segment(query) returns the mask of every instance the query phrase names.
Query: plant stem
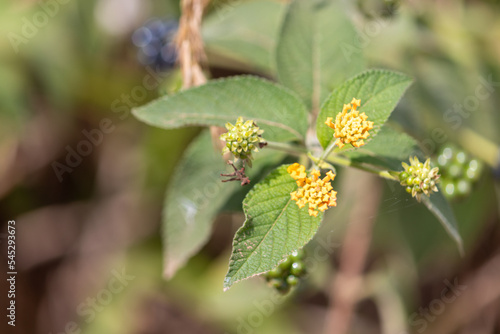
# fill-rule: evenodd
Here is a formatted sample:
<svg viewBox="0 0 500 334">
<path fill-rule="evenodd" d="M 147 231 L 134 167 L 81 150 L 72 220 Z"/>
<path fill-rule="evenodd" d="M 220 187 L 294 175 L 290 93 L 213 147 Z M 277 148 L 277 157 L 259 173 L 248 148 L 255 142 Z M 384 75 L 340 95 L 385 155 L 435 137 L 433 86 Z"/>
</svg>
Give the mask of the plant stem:
<svg viewBox="0 0 500 334">
<path fill-rule="evenodd" d="M 352 167 L 361 170 L 375 174 L 383 178 L 391 180 L 398 181 L 397 177 L 392 175 L 387 171 L 380 170 L 374 167 L 367 165 L 356 163 L 347 158 L 336 155 L 328 155 L 324 153 L 328 152 L 333 150 L 334 145 L 330 144 L 325 151 L 321 158 L 316 159 L 309 154 L 309 158 L 317 165 L 321 168 L 321 163 L 325 160 L 330 163 L 348 167 Z M 286 143 L 274 142 L 267 142 L 268 145 L 265 147 L 272 149 L 285 152 L 291 155 L 300 157 L 308 153 L 307 148 Z"/>
<path fill-rule="evenodd" d="M 396 177 L 390 174 L 389 171 L 383 171 L 371 166 L 362 164 L 356 163 L 351 160 L 347 158 L 336 155 L 331 155 L 326 158 L 326 160 L 331 163 L 343 166 L 351 167 L 372 173 L 377 175 L 383 178 L 391 180 L 398 181 Z"/>
<path fill-rule="evenodd" d="M 319 160 L 319 163 L 323 162 L 330 154 L 333 150 L 336 144 L 335 140 L 334 142 L 333 140 L 327 147 L 324 151 Z"/>
</svg>

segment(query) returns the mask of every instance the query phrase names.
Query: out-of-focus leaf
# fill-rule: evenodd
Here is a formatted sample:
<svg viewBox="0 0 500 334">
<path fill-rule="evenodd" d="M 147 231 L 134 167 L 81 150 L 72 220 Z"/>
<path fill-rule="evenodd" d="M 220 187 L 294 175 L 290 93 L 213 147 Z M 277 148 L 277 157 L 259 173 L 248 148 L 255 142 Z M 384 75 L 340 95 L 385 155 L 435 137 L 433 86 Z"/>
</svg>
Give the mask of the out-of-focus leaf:
<svg viewBox="0 0 500 334">
<path fill-rule="evenodd" d="M 212 143 L 209 131 L 205 131 L 199 137 L 195 139 L 186 151 L 184 156 L 179 163 L 172 177 L 167 191 L 162 222 L 162 229 L 164 252 L 164 270 L 166 278 L 172 277 L 179 268 L 206 243 L 211 233 L 213 220 L 217 214 L 233 194 L 242 186 L 237 182 L 222 183 L 220 173 L 231 169 L 223 160 L 219 152 L 215 152 Z M 247 169 L 247 174 L 251 179 L 259 173 L 261 169 L 272 163 L 276 163 L 282 159 L 284 154 L 264 149 L 260 153 L 256 154 L 252 169 Z"/>
<path fill-rule="evenodd" d="M 372 140 L 387 120 L 399 101 L 401 97 L 412 81 L 408 76 L 400 73 L 384 70 L 369 70 L 347 81 L 332 92 L 328 99 L 323 105 L 317 120 L 317 135 L 320 143 L 323 147 L 327 147 L 334 139 L 333 135 L 335 131 L 325 124 L 327 117 L 331 117 L 335 120 L 336 115 L 342 111 L 344 104 L 349 104 L 353 98 L 361 99 L 361 106 L 357 109 L 361 112 L 365 112 L 368 117 L 368 120 L 374 122 L 374 128 L 369 131 L 370 135 L 365 141 L 366 143 Z M 336 148 L 335 151 L 346 151 L 352 148 L 352 144 L 346 144 L 342 149 Z"/>
<path fill-rule="evenodd" d="M 323 216 L 320 212 L 316 218 L 309 215 L 307 207 L 300 209 L 290 197 L 290 193 L 297 189 L 297 185 L 295 181 L 287 172 L 288 165 L 283 165 L 275 170 L 261 182 L 256 185 L 247 195 L 243 203 L 243 207 L 246 217 L 244 225 L 237 231 L 233 243 L 233 250 L 229 265 L 229 269 L 224 282 L 224 288 L 228 289 L 236 282 L 268 271 L 274 268 L 295 250 L 300 249 L 313 237 L 319 227 Z"/>
<path fill-rule="evenodd" d="M 228 60 L 233 60 L 251 69 L 263 71 L 270 74 L 275 72 L 275 65 L 271 58 L 275 48 L 279 27 L 284 11 L 284 5 L 274 1 L 248 1 L 246 2 L 230 2 L 217 6 L 216 10 L 203 21 L 202 32 L 203 37 L 211 64 L 226 67 L 236 67 L 236 63 L 232 65 Z"/>
<path fill-rule="evenodd" d="M 215 80 L 204 85 L 186 90 L 174 95 L 160 98 L 146 105 L 133 110 L 134 115 L 140 120 L 151 125 L 167 129 L 189 126 L 222 126 L 227 122 L 234 122 L 240 116 L 247 120 L 252 118 L 264 131 L 263 138 L 272 141 L 285 141 L 298 140 L 303 141 L 308 127 L 307 110 L 298 97 L 289 90 L 262 79 L 250 76 L 239 76 L 227 79 Z"/>
<path fill-rule="evenodd" d="M 460 253 L 463 255 L 464 251 L 463 246 L 463 242 L 458 230 L 458 228 L 455 217 L 453 211 L 451 207 L 444 196 L 442 194 L 440 190 L 439 192 L 431 194 L 430 197 L 422 196 L 422 201 L 427 208 L 432 212 L 441 223 L 447 232 L 450 236 L 456 243 Z"/>
<path fill-rule="evenodd" d="M 296 0 L 289 5 L 281 31 L 277 49 L 277 62 L 279 79 L 286 86 L 297 92 L 310 108 L 317 111 L 328 94 L 335 86 L 364 69 L 364 64 L 360 45 L 355 30 L 338 1 Z"/>
</svg>

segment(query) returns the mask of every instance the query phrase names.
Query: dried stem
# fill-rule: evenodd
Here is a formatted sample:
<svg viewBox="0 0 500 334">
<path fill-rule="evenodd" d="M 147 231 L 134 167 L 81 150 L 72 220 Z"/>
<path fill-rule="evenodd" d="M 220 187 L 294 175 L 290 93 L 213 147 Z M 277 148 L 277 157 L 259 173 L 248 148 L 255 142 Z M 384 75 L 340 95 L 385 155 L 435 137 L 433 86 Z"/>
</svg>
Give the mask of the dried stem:
<svg viewBox="0 0 500 334">
<path fill-rule="evenodd" d="M 201 32 L 201 25 L 204 9 L 211 0 L 182 0 L 181 5 L 181 11 L 182 13 L 179 24 L 179 29 L 176 41 L 179 57 L 179 62 L 181 69 L 183 81 L 183 89 L 205 84 L 208 81 L 203 72 L 202 65 L 206 59 Z M 212 139 L 214 146 L 217 150 L 221 149 L 223 145 L 219 139 L 220 134 L 224 132 L 224 128 L 214 126 L 210 128 Z"/>
<path fill-rule="evenodd" d="M 179 51 L 179 63 L 181 68 L 183 80 L 183 89 L 204 84 L 207 80 L 203 73 L 201 63 L 205 60 L 205 56 L 201 34 L 201 26 L 203 11 L 209 1 L 207 0 L 182 0 L 181 5 L 182 14 L 180 20 L 178 34 L 176 40 L 177 47 Z"/>
</svg>

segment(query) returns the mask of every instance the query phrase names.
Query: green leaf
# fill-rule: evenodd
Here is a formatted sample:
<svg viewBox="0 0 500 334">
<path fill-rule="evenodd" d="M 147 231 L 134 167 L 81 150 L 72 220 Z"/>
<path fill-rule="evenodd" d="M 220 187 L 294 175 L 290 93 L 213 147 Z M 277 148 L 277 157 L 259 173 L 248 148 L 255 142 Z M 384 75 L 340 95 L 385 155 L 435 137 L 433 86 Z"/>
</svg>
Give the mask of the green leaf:
<svg viewBox="0 0 500 334">
<path fill-rule="evenodd" d="M 227 122 L 234 123 L 240 115 L 246 120 L 253 119 L 265 132 L 262 137 L 271 141 L 287 141 L 298 140 L 303 141 L 308 127 L 308 118 L 307 111 L 298 97 L 289 90 L 262 79 L 250 76 L 239 76 L 231 78 L 211 81 L 204 85 L 192 88 L 173 95 L 160 98 L 146 105 L 133 110 L 133 114 L 140 120 L 148 124 L 162 128 L 169 129 L 187 126 L 223 126 Z"/>
<path fill-rule="evenodd" d="M 237 231 L 233 243 L 233 250 L 229 265 L 229 269 L 224 282 L 225 290 L 229 289 L 236 282 L 268 271 L 274 268 L 295 250 L 300 249 L 315 235 L 322 219 L 321 213 L 316 217 L 309 216 L 307 207 L 300 209 L 290 197 L 290 193 L 297 189 L 296 181 L 286 172 L 288 165 L 283 165 L 275 170 L 261 182 L 256 185 L 247 195 L 242 205 L 246 216 L 245 224 Z"/>
<path fill-rule="evenodd" d="M 461 237 L 459 233 L 457 223 L 452 209 L 448 202 L 440 190 L 439 192 L 430 194 L 430 197 L 422 196 L 422 201 L 425 206 L 432 212 L 441 223 L 447 232 L 450 236 L 456 243 L 460 253 L 462 256 L 464 255 L 463 242 Z"/>
<path fill-rule="evenodd" d="M 290 4 L 282 27 L 277 49 L 277 64 L 279 79 L 286 86 L 297 92 L 305 102 L 308 107 L 317 112 L 321 105 L 332 89 L 345 80 L 364 69 L 363 56 L 357 33 L 340 5 L 340 1 L 296 0 Z"/>
<path fill-rule="evenodd" d="M 203 20 L 202 34 L 210 64 L 227 68 L 231 68 L 262 71 L 271 74 L 275 72 L 275 65 L 272 57 L 276 46 L 276 42 L 285 6 L 277 1 L 261 1 L 232 2 L 226 3 L 214 2 L 217 9 Z"/>
<path fill-rule="evenodd" d="M 205 131 L 191 143 L 175 170 L 167 190 L 162 221 L 162 232 L 164 252 L 164 271 L 167 278 L 172 277 L 179 268 L 206 243 L 210 236 L 213 222 L 217 214 L 225 204 L 241 187 L 238 182 L 222 183 L 220 174 L 227 171 L 232 172 L 232 168 L 224 162 L 220 153 L 214 150 L 209 130 Z M 258 174 L 261 169 L 272 163 L 276 164 L 283 158 L 284 154 L 264 149 L 255 155 L 254 167 L 246 171 L 252 181 L 254 176 Z"/>
<path fill-rule="evenodd" d="M 408 88 L 412 81 L 408 76 L 400 73 L 384 70 L 369 70 L 347 81 L 332 92 L 328 99 L 323 105 L 317 120 L 317 135 L 320 143 L 325 149 L 334 139 L 334 130 L 329 127 L 325 124 L 327 117 L 332 117 L 334 121 L 337 114 L 342 112 L 343 105 L 351 102 L 352 98 L 361 99 L 361 105 L 358 110 L 367 114 L 368 120 L 374 122 L 374 128 L 370 131 L 370 135 L 365 142 L 366 143 L 373 139 L 387 120 L 407 88 Z M 341 149 L 336 148 L 335 151 L 345 151 L 352 148 L 352 144 L 347 144 Z"/>
<path fill-rule="evenodd" d="M 420 150 L 415 139 L 405 133 L 395 130 L 387 124 L 385 124 L 375 138 L 362 147 L 343 152 L 341 153 L 355 163 L 361 163 L 370 164 L 385 169 L 396 171 L 402 170 L 401 162 L 408 160 L 409 156 L 420 155 Z"/>
</svg>

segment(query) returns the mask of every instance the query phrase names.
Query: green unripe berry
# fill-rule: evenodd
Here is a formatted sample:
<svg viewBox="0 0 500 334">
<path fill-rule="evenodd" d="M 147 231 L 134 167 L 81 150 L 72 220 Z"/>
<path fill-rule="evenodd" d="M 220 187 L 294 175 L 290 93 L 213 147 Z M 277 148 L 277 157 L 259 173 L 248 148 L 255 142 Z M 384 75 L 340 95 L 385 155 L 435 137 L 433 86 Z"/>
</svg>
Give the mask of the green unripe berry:
<svg viewBox="0 0 500 334">
<path fill-rule="evenodd" d="M 290 272 L 291 274 L 296 276 L 300 276 L 303 274 L 304 274 L 305 269 L 303 264 L 301 263 L 303 262 L 295 262 L 291 265 Z"/>
<path fill-rule="evenodd" d="M 283 270 L 279 266 L 271 270 L 267 273 L 267 277 L 268 276 L 272 278 L 280 278 L 283 274 Z"/>
<path fill-rule="evenodd" d="M 453 163 L 453 164 L 449 166 L 448 171 L 449 176 L 455 179 L 460 178 L 463 172 L 463 169 L 461 165 L 457 163 Z"/>
<path fill-rule="evenodd" d="M 453 155 L 453 149 L 450 147 L 445 147 L 442 152 L 442 154 L 445 158 L 449 160 L 452 159 Z"/>
<path fill-rule="evenodd" d="M 299 282 L 300 281 L 298 277 L 293 275 L 289 275 L 286 279 L 286 283 L 291 286 L 296 286 Z"/>
<path fill-rule="evenodd" d="M 470 169 L 475 170 L 475 171 L 480 169 L 480 164 L 478 160 L 474 159 L 470 160 L 470 161 L 468 165 L 468 169 Z"/>
<path fill-rule="evenodd" d="M 277 289 L 281 289 L 285 287 L 286 285 L 285 281 L 283 279 L 279 278 L 273 278 L 269 283 L 271 286 Z"/>
<path fill-rule="evenodd" d="M 447 181 L 443 181 L 443 188 L 445 195 L 451 197 L 455 195 L 455 187 L 456 189 L 454 182 L 449 180 L 445 180 Z"/>
<path fill-rule="evenodd" d="M 407 186 L 406 188 L 406 192 L 410 194 L 412 193 L 412 187 L 411 186 Z"/>
<path fill-rule="evenodd" d="M 417 177 L 413 179 L 413 184 L 416 185 L 420 185 L 421 181 L 422 180 L 418 177 Z"/>
<path fill-rule="evenodd" d="M 439 158 L 438 159 L 437 162 L 440 167 L 444 167 L 448 164 L 448 160 L 445 156 L 441 155 L 437 157 Z"/>
<path fill-rule="evenodd" d="M 289 256 L 285 261 L 279 264 L 279 268 L 281 268 L 283 270 L 288 270 L 288 269 L 291 265 L 293 262 L 293 261 Z"/>
<path fill-rule="evenodd" d="M 466 174 L 467 179 L 471 180 L 472 181 L 476 181 L 478 179 L 479 175 L 478 171 L 471 169 L 467 169 Z"/>
<path fill-rule="evenodd" d="M 465 152 L 461 151 L 460 150 L 457 154 L 456 152 L 455 159 L 457 163 L 462 164 L 462 165 L 466 163 L 467 159 L 467 154 Z"/>
<path fill-rule="evenodd" d="M 424 190 L 429 190 L 430 188 L 429 184 L 425 183 L 424 183 L 422 187 L 422 190 L 426 191 Z"/>
<path fill-rule="evenodd" d="M 417 168 L 420 169 L 422 169 L 424 165 L 423 166 L 423 162 L 422 164 L 421 162 L 417 164 Z"/>
<path fill-rule="evenodd" d="M 302 260 L 304 256 L 304 251 L 302 250 L 296 250 L 298 251 L 294 251 L 290 256 L 290 259 L 295 262 L 298 261 Z"/>
<path fill-rule="evenodd" d="M 408 173 L 412 174 L 415 170 L 416 169 L 412 166 L 411 165 L 408 169 Z"/>
<path fill-rule="evenodd" d="M 458 194 L 463 195 L 461 196 L 469 194 L 471 190 L 471 183 L 467 180 L 463 179 L 459 181 L 458 180 L 456 187 Z"/>
<path fill-rule="evenodd" d="M 405 172 L 401 172 L 399 175 L 399 180 L 402 182 L 408 178 L 410 176 L 409 173 Z"/>
<path fill-rule="evenodd" d="M 409 176 L 406 180 L 406 184 L 408 185 L 412 185 L 413 183 L 414 178 L 411 176 Z"/>
</svg>

